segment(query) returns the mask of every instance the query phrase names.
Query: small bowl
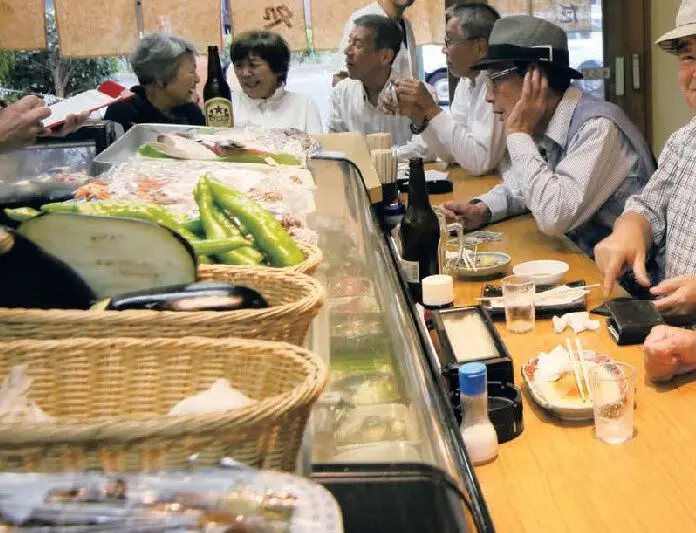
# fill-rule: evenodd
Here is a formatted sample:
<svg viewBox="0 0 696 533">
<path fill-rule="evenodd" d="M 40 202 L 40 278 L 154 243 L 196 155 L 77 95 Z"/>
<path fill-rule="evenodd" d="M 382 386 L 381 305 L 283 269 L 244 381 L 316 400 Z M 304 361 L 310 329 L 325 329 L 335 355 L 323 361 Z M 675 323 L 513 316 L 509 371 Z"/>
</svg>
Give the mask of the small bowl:
<svg viewBox="0 0 696 533">
<path fill-rule="evenodd" d="M 554 260 L 535 260 L 518 264 L 513 267 L 513 273 L 518 276 L 522 277 L 534 282 L 538 286 L 556 285 L 560 281 L 569 270 L 569 265 L 565 262 Z"/>
<path fill-rule="evenodd" d="M 459 266 L 454 267 L 452 272 L 456 277 L 464 279 L 474 279 L 487 278 L 506 273 L 511 258 L 508 254 L 500 252 L 480 252 L 476 254 L 476 261 L 477 265 L 484 262 L 484 266 L 478 266 L 475 270 L 466 267 L 462 261 Z M 447 252 L 447 260 L 451 262 L 457 260 L 458 252 Z"/>
</svg>

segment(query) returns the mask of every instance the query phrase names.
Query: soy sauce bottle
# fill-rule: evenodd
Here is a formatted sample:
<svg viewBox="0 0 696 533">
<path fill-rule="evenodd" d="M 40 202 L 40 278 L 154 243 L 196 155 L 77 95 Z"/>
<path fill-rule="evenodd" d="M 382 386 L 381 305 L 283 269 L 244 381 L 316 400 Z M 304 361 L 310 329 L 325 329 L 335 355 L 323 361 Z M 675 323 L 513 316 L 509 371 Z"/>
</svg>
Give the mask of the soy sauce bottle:
<svg viewBox="0 0 696 533">
<path fill-rule="evenodd" d="M 208 69 L 207 80 L 203 90 L 204 104 L 204 112 L 206 120 L 206 125 L 210 127 L 233 127 L 234 123 L 233 110 L 231 100 L 231 92 L 222 70 L 217 46 L 208 46 Z"/>
<path fill-rule="evenodd" d="M 417 303 L 422 303 L 422 290 L 421 281 L 426 277 L 439 274 L 439 247 L 440 231 L 438 219 L 430 204 L 426 186 L 423 162 L 422 158 L 411 158 L 409 164 L 410 169 L 409 180 L 409 191 L 408 206 L 403 217 L 400 230 L 401 250 L 401 266 L 413 298 Z"/>
</svg>

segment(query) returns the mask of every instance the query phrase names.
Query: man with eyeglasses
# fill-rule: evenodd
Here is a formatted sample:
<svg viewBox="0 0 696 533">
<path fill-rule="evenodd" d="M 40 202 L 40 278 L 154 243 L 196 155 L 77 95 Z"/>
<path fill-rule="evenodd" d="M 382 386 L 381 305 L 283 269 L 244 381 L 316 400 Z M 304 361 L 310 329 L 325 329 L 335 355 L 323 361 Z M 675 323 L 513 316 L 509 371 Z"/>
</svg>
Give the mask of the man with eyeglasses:
<svg viewBox="0 0 696 533">
<path fill-rule="evenodd" d="M 561 28 L 547 21 L 526 15 L 501 18 L 495 25 L 490 38 L 487 58 L 472 67 L 475 71 L 487 69 L 488 99 L 497 115 L 505 122 L 507 151 L 500 166 L 503 182 L 484 195 L 464 203 L 445 203 L 449 216 L 459 218 L 469 230 L 530 211 L 542 232 L 552 235 L 567 234 L 586 254 L 593 256 L 594 245 L 610 233 L 614 222 L 622 212 L 627 199 L 642 190 L 655 168 L 655 162 L 649 147 L 640 133 L 621 109 L 610 103 L 591 97 L 570 86 L 570 80 L 582 78 L 580 73 L 569 67 L 567 36 Z"/>
<path fill-rule="evenodd" d="M 353 12 L 344 27 L 338 50 L 340 55 L 337 62 L 333 85 L 348 77 L 348 71 L 346 61 L 343 52 L 349 44 L 350 37 L 356 20 L 365 15 L 378 15 L 387 17 L 395 23 L 399 29 L 401 38 L 400 46 L 393 63 L 393 71 L 396 78 L 405 79 L 418 79 L 417 48 L 415 36 L 411 23 L 404 16 L 405 12 L 416 0 L 379 0 Z"/>
<path fill-rule="evenodd" d="M 365 15 L 356 20 L 345 53 L 349 77 L 335 86 L 330 97 L 329 132 L 359 132 L 366 135 L 373 133 L 391 133 L 393 152 L 398 159 L 406 159 L 417 156 L 433 159 L 420 137 L 412 135 L 409 118 L 393 113 L 392 83 L 394 76 L 392 65 L 398 52 L 401 41 L 401 35 L 396 23 L 386 17 L 378 15 Z"/>
<path fill-rule="evenodd" d="M 488 49 L 488 39 L 496 22 L 500 17 L 496 10 L 486 4 L 459 4 L 449 8 L 446 14 L 447 20 L 444 52 L 450 74 L 461 78 L 455 91 L 450 112 L 443 111 L 431 97 L 427 88 L 422 82 L 413 80 L 395 82 L 401 111 L 412 119 L 412 133 L 421 135 L 429 150 L 448 163 L 454 161 L 473 175 L 482 175 L 496 167 L 503 155 L 505 148 L 503 123 L 493 112 L 493 107 L 487 100 L 487 87 L 484 81 L 485 73 L 472 70 L 472 66 L 486 57 Z"/>
</svg>

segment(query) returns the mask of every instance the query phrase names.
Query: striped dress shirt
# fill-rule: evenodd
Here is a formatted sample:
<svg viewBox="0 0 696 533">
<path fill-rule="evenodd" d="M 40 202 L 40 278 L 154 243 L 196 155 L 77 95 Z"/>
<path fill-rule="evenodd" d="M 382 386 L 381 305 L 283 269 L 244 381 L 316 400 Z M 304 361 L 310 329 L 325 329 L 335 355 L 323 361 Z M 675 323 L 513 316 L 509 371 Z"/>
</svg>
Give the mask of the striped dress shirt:
<svg viewBox="0 0 696 533">
<path fill-rule="evenodd" d="M 583 93 L 571 87 L 566 91 L 551 120 L 544 135 L 531 136 L 521 133 L 507 135 L 507 152 L 501 164 L 502 183 L 479 198 L 488 205 L 492 215 L 492 222 L 531 211 L 541 231 L 548 234 L 561 235 L 581 226 L 595 216 L 613 220 L 618 214 L 600 212 L 628 176 L 639 176 L 644 172 L 641 160 L 628 139 L 611 119 L 600 117 L 587 120 L 572 138 L 568 139 L 570 125 Z M 605 236 L 597 235 L 587 240 L 594 243 Z"/>
</svg>

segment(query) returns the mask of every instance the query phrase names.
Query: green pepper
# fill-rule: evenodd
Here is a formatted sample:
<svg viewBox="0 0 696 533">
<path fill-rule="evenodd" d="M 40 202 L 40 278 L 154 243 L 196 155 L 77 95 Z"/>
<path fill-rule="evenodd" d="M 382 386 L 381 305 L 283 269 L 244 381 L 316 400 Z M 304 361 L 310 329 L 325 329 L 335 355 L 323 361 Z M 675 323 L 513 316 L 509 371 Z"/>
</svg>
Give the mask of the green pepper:
<svg viewBox="0 0 696 533">
<path fill-rule="evenodd" d="M 199 216 L 195 218 L 180 220 L 180 225 L 189 231 L 197 235 L 204 236 L 205 232 L 202 222 Z"/>
<path fill-rule="evenodd" d="M 242 231 L 233 221 L 228 218 L 224 212 L 220 210 L 214 205 L 214 215 L 216 219 L 230 237 L 238 237 L 246 239 L 249 245 L 239 251 L 254 261 L 254 264 L 259 264 L 266 261 L 264 255 L 254 247 L 254 243 Z"/>
<path fill-rule="evenodd" d="M 19 222 L 23 222 L 30 219 L 35 217 L 41 214 L 40 212 L 32 208 L 26 207 L 22 207 L 20 208 L 13 208 L 15 209 L 8 208 L 4 209 L 5 215 L 12 220 Z"/>
<path fill-rule="evenodd" d="M 215 210 L 212 197 L 207 183 L 201 179 L 198 182 L 194 190 L 194 197 L 199 207 L 200 217 L 208 239 L 242 238 L 240 234 L 234 235 L 229 233 L 219 220 Z M 256 261 L 244 252 L 248 249 L 254 249 L 249 246 L 247 240 L 247 246 L 243 246 L 234 250 L 221 253 L 215 254 L 215 258 L 219 261 L 226 264 L 249 265 L 257 264 L 261 261 Z"/>
<path fill-rule="evenodd" d="M 255 243 L 269 258 L 272 266 L 281 267 L 292 266 L 298 264 L 304 260 L 304 255 L 292 238 L 279 222 L 266 210 L 241 192 L 225 186 L 215 179 L 206 176 L 204 178 L 209 185 L 215 203 L 230 214 L 238 219 L 254 237 Z"/>
<path fill-rule="evenodd" d="M 250 243 L 245 239 L 240 237 L 230 237 L 232 238 L 210 239 L 190 242 L 196 254 L 205 256 L 210 255 L 216 255 L 234 250 L 246 246 Z"/>
<path fill-rule="evenodd" d="M 39 209 L 43 212 L 51 213 L 56 212 L 61 212 L 78 213 L 78 202 L 62 202 L 60 203 L 51 203 L 42 205 Z"/>
</svg>

